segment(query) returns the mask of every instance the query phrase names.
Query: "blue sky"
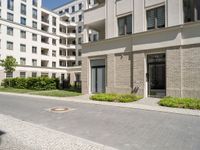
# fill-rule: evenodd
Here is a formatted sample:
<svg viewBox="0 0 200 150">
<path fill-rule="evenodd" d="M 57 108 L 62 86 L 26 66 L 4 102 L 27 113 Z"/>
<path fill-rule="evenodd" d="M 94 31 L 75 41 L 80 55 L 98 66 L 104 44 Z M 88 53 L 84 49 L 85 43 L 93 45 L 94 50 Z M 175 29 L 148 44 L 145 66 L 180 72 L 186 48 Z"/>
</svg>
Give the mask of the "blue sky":
<svg viewBox="0 0 200 150">
<path fill-rule="evenodd" d="M 61 5 L 71 1 L 73 0 L 42 0 L 43 2 L 43 7 L 50 9 L 54 8 Z"/>
</svg>

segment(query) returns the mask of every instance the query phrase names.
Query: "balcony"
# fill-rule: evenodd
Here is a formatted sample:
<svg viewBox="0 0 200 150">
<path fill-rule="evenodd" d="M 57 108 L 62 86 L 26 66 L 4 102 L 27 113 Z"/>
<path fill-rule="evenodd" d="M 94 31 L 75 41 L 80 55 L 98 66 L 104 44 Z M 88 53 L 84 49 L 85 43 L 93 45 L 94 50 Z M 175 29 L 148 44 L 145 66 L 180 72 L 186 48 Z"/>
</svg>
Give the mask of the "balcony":
<svg viewBox="0 0 200 150">
<path fill-rule="evenodd" d="M 89 9 L 85 11 L 84 17 L 84 21 L 85 25 L 93 27 L 98 29 L 98 26 L 104 24 L 105 24 L 105 3 L 103 3 L 96 6 L 97 7 L 89 8 Z"/>
<path fill-rule="evenodd" d="M 42 12 L 41 17 L 42 22 L 49 24 L 49 14 L 48 14 L 44 12 Z"/>
<path fill-rule="evenodd" d="M 49 38 L 44 36 L 41 37 L 41 42 L 44 43 L 49 44 Z"/>
<path fill-rule="evenodd" d="M 43 55 L 48 56 L 49 54 L 49 49 L 42 48 L 41 51 L 41 55 Z"/>
<path fill-rule="evenodd" d="M 49 61 L 45 60 L 41 60 L 41 67 L 48 67 L 48 65 Z"/>
<path fill-rule="evenodd" d="M 74 44 L 68 44 L 67 47 L 69 49 L 76 49 L 76 45 Z"/>
</svg>

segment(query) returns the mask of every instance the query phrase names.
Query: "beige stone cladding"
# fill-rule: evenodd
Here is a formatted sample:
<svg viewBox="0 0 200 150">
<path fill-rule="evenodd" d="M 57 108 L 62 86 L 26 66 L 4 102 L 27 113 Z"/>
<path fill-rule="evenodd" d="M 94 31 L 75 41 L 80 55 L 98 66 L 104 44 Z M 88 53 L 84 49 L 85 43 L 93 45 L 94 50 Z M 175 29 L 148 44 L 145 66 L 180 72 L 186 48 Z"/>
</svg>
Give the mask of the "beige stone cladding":
<svg viewBox="0 0 200 150">
<path fill-rule="evenodd" d="M 106 92 L 111 93 L 130 93 L 132 90 L 132 53 L 130 52 L 126 52 L 128 53 L 110 54 L 108 55 L 107 60 L 107 85 Z"/>
<path fill-rule="evenodd" d="M 133 55 L 133 92 L 139 95 L 142 95 L 143 97 L 144 93 L 145 79 L 144 80 L 145 72 L 145 53 L 143 52 L 134 52 Z"/>
<path fill-rule="evenodd" d="M 82 57 L 82 69 L 81 74 L 82 88 L 82 93 L 85 94 L 89 94 L 90 93 L 89 88 L 89 61 L 88 57 Z"/>
<path fill-rule="evenodd" d="M 187 46 L 182 48 L 182 53 L 181 51 L 182 59 L 182 97 L 193 97 L 200 98 L 200 45 L 191 46 L 193 45 L 189 46 Z"/>
<path fill-rule="evenodd" d="M 168 48 L 166 51 L 166 95 L 169 96 L 180 97 L 181 95 L 181 51 L 179 47 L 175 47 L 177 48 Z"/>
</svg>

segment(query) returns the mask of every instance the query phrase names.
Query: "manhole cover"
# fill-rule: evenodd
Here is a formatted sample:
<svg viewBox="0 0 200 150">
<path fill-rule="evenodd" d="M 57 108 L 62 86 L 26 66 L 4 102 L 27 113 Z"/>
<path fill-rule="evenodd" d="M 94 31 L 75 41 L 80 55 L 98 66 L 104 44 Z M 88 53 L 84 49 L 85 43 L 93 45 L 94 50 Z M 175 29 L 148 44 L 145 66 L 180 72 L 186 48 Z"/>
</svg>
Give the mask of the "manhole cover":
<svg viewBox="0 0 200 150">
<path fill-rule="evenodd" d="M 55 108 L 50 108 L 49 111 L 51 112 L 62 113 L 67 112 L 71 109 L 64 107 L 53 107 Z"/>
</svg>

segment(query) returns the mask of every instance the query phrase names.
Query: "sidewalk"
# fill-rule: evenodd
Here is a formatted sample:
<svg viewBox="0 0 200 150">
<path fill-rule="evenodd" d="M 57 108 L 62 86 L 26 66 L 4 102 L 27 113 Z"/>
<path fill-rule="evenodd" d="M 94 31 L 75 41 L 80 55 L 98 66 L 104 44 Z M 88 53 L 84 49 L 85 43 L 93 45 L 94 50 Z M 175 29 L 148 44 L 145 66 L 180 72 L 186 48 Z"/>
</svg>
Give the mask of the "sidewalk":
<svg viewBox="0 0 200 150">
<path fill-rule="evenodd" d="M 1 133 L 3 133 L 0 137 L 0 150 L 115 150 L 114 148 L 108 147 L 101 144 L 95 143 L 91 141 L 87 140 L 67 134 L 60 132 L 47 128 L 37 125 L 19 120 L 9 116 L 1 115 L 0 113 L 0 129 Z"/>
<path fill-rule="evenodd" d="M 185 115 L 199 116 L 200 118 L 200 111 L 198 110 L 185 109 L 175 108 L 166 107 L 160 106 L 157 104 L 159 100 L 160 99 L 152 98 L 145 98 L 136 102 L 128 103 L 123 103 L 107 102 L 93 101 L 89 99 L 89 95 L 85 95 L 73 97 L 68 97 L 62 98 L 56 97 L 38 96 L 34 95 L 22 94 L 8 93 L 0 92 L 0 94 L 9 95 L 23 96 L 30 97 L 40 98 L 47 99 L 58 100 L 74 102 L 91 104 L 104 105 L 111 106 L 128 108 L 135 109 L 140 109 L 150 111 L 155 111 L 169 113 L 173 113 Z"/>
</svg>

